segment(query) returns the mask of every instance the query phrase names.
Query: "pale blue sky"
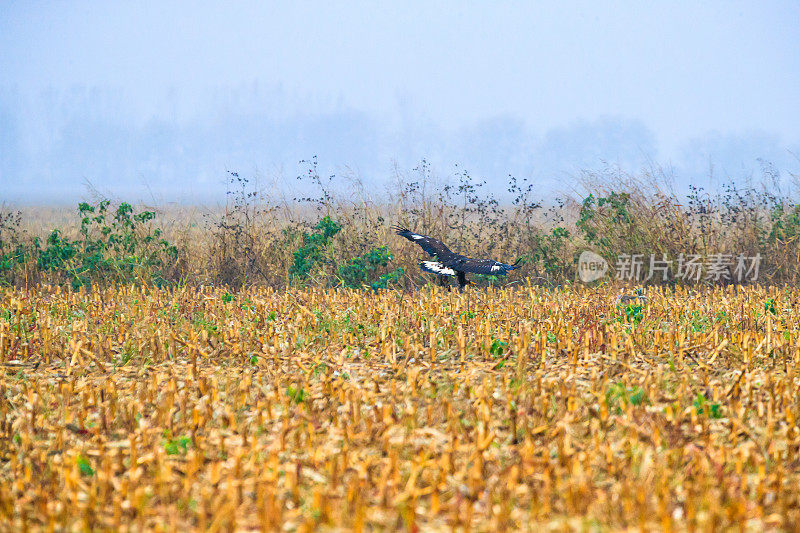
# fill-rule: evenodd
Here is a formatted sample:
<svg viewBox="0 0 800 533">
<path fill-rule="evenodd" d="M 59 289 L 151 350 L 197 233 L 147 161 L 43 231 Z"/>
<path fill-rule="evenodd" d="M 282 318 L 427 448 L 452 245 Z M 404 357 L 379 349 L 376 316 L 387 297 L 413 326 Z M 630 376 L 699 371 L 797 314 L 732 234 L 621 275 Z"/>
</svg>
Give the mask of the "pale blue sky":
<svg viewBox="0 0 800 533">
<path fill-rule="evenodd" d="M 351 170 L 367 181 L 384 182 L 396 164 L 407 171 L 425 156 L 444 177 L 459 163 L 499 187 L 508 173 L 536 179 L 544 188 L 562 185 L 580 168 L 598 168 L 607 160 L 632 170 L 651 163 L 673 167 L 684 181 L 697 181 L 712 164 L 718 174 L 737 179 L 758 167 L 757 158 L 769 159 L 782 171 L 800 171 L 800 109 L 800 2 L 794 2 L 231 2 L 24 2 L 0 3 L 0 183 L 12 198 L 80 196 L 84 179 L 114 194 L 141 194 L 146 189 L 167 200 L 215 196 L 228 169 L 291 180 L 300 171 L 296 161 L 318 154 L 325 172 Z"/>
</svg>

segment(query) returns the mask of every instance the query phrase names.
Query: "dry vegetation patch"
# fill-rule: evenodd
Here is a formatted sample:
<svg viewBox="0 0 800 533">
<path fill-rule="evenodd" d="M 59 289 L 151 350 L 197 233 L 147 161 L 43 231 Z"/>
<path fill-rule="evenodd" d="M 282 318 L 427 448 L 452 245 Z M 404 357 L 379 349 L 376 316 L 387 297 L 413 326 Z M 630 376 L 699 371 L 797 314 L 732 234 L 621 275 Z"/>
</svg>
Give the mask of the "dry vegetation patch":
<svg viewBox="0 0 800 533">
<path fill-rule="evenodd" d="M 800 522 L 798 400 L 800 345 L 797 289 L 752 287 L 665 291 L 652 288 L 645 303 L 617 304 L 617 291 L 607 287 L 550 290 L 526 286 L 499 290 L 469 290 L 465 292 L 247 289 L 232 295 L 221 289 L 121 287 L 68 293 L 58 288 L 0 289 L 0 524 L 3 529 L 303 529 L 578 529 L 793 528 Z"/>
</svg>

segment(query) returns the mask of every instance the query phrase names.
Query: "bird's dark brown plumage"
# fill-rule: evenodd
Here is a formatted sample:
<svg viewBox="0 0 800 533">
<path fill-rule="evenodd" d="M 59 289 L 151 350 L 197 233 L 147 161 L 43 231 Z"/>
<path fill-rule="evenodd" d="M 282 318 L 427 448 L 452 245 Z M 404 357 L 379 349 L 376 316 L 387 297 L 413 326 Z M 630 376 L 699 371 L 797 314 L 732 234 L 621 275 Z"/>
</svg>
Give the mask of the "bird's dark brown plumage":
<svg viewBox="0 0 800 533">
<path fill-rule="evenodd" d="M 461 288 L 468 283 L 465 277 L 464 273 L 473 273 L 487 275 L 505 275 L 508 271 L 520 268 L 518 264 L 511 265 L 488 259 L 475 259 L 462 255 L 453 253 L 445 244 L 434 238 L 414 232 L 401 226 L 393 226 L 392 228 L 399 235 L 419 245 L 425 252 L 434 257 L 436 261 L 423 261 L 420 266 L 423 270 L 440 275 L 456 276 Z"/>
</svg>

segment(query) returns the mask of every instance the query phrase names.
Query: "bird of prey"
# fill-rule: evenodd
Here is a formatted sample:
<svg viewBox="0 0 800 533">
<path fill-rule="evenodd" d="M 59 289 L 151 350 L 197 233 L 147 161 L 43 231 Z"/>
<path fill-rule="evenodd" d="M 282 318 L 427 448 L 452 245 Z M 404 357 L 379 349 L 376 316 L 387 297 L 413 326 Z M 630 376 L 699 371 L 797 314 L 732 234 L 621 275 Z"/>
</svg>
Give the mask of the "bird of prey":
<svg viewBox="0 0 800 533">
<path fill-rule="evenodd" d="M 415 233 L 406 228 L 399 226 L 391 227 L 397 234 L 418 245 L 435 260 L 423 261 L 419 265 L 424 271 L 444 276 L 457 277 L 460 289 L 470 283 L 466 278 L 465 273 L 471 273 L 490 275 L 505 275 L 509 271 L 519 268 L 518 262 L 512 265 L 503 263 L 490 259 L 474 259 L 453 252 L 442 242 L 431 237 Z"/>
</svg>

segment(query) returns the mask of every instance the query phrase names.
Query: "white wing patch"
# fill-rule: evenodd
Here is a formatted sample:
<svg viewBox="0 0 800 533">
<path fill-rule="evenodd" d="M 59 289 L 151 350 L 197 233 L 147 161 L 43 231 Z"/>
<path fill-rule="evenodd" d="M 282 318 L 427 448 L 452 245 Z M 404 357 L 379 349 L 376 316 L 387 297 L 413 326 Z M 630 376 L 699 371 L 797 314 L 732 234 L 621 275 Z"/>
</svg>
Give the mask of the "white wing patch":
<svg viewBox="0 0 800 533">
<path fill-rule="evenodd" d="M 457 272 L 451 268 L 447 267 L 443 264 L 439 262 L 435 261 L 421 261 L 421 268 L 425 271 L 442 275 L 455 276 Z"/>
<path fill-rule="evenodd" d="M 494 265 L 491 267 L 491 271 L 494 272 L 501 270 L 501 266 L 499 265 Z"/>
<path fill-rule="evenodd" d="M 415 240 L 423 239 L 424 237 L 424 236 L 416 234 L 412 234 L 412 238 Z"/>
</svg>

